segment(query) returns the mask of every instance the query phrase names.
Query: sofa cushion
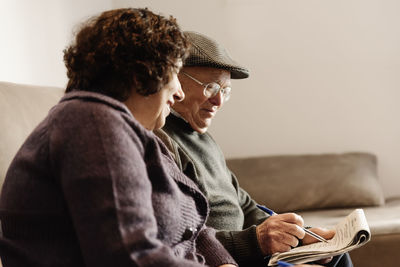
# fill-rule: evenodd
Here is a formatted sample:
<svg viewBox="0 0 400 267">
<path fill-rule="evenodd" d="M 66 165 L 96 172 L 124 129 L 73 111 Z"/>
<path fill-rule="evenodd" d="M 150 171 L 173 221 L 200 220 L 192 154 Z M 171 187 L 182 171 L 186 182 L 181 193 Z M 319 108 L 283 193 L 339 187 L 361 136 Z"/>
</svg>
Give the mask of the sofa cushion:
<svg viewBox="0 0 400 267">
<path fill-rule="evenodd" d="M 64 89 L 55 87 L 50 87 L 26 85 L 4 82 L 0 82 L 0 129 L 1 127 L 0 136 L 0 189 L 5 176 L 6 172 L 15 154 L 26 138 L 34 128 L 46 115 L 52 106 L 54 106 L 63 95 Z"/>
<path fill-rule="evenodd" d="M 363 208 L 373 238 L 378 235 L 396 234 L 400 235 L 400 197 L 393 197 L 387 199 L 385 204 L 381 206 L 367 207 Z M 303 211 L 297 213 L 302 216 L 306 225 L 330 228 L 335 225 L 354 210 L 354 208 L 343 208 L 339 209 L 331 209 L 312 211 Z"/>
<path fill-rule="evenodd" d="M 276 156 L 267 156 L 238 159 L 232 159 L 227 161 L 229 167 L 237 176 L 240 184 L 256 201 L 269 207 L 277 212 L 330 208 L 353 207 L 380 205 L 384 204 L 384 197 L 377 175 L 377 161 L 374 155 L 367 153 L 346 153 L 342 154 L 302 155 Z"/>
</svg>

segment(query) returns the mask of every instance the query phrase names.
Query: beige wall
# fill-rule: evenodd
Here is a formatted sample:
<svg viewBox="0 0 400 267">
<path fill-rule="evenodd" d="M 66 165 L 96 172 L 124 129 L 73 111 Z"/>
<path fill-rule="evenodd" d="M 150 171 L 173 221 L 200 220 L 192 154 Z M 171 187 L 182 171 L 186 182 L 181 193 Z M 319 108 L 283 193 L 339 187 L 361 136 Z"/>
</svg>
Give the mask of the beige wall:
<svg viewBox="0 0 400 267">
<path fill-rule="evenodd" d="M 1 35 L 0 48 L 0 81 L 6 81 L 44 85 L 65 86 L 67 80 L 66 77 L 62 51 L 67 45 L 71 39 L 74 26 L 88 16 L 106 9 L 110 9 L 112 5 L 111 0 L 91 0 L 87 1 L 73 0 L 0 0 L 0 31 Z"/>
<path fill-rule="evenodd" d="M 232 99 L 217 116 L 210 130 L 228 157 L 271 154 L 289 154 L 358 151 L 368 151 L 378 155 L 380 162 L 380 173 L 386 195 L 400 194 L 400 125 L 399 121 L 400 105 L 400 2 L 396 0 L 171 0 L 34 0 L 0 1 L 0 31 L 3 35 L 0 50 L 0 80 L 29 83 L 64 86 L 66 81 L 62 57 L 62 50 L 70 40 L 73 25 L 87 16 L 111 7 L 149 7 L 155 11 L 174 15 L 185 30 L 194 30 L 208 34 L 221 42 L 237 60 L 250 68 L 251 76 L 248 80 L 235 81 Z"/>
<path fill-rule="evenodd" d="M 149 6 L 152 10 L 174 15 L 185 30 L 195 30 L 208 34 L 223 43 L 235 58 L 250 68 L 251 76 L 248 80 L 235 81 L 232 98 L 218 115 L 210 130 L 228 158 L 249 155 L 317 153 L 355 151 L 366 151 L 378 154 L 380 173 L 386 195 L 400 194 L 400 4 L 398 0 L 337 0 L 333 1 L 315 0 L 208 0 L 203 1 L 155 0 L 119 0 L 114 2 L 114 7 L 129 6 Z"/>
</svg>

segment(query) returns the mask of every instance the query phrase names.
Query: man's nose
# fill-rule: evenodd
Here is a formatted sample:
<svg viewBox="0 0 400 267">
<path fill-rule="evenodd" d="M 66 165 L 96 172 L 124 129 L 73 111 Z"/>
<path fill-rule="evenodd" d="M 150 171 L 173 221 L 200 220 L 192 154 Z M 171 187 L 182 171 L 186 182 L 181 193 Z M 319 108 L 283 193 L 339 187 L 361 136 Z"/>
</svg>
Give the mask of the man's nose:
<svg viewBox="0 0 400 267">
<path fill-rule="evenodd" d="M 183 91 L 180 83 L 178 83 L 178 88 L 174 95 L 174 97 L 175 101 L 180 102 L 185 98 L 185 95 Z"/>
<path fill-rule="evenodd" d="M 209 97 L 209 101 L 215 106 L 219 106 L 218 107 L 222 106 L 223 102 L 224 102 L 224 98 L 222 93 L 220 90 L 216 95 L 210 98 Z"/>
</svg>

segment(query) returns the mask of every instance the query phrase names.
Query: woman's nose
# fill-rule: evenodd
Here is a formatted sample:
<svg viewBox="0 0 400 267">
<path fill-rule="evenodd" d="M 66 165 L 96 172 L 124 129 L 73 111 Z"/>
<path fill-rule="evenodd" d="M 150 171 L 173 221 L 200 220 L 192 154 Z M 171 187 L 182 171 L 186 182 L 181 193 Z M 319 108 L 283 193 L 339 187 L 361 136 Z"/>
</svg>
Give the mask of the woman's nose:
<svg viewBox="0 0 400 267">
<path fill-rule="evenodd" d="M 178 82 L 177 88 L 178 86 L 176 93 L 175 91 L 174 97 L 175 101 L 179 102 L 183 100 L 185 97 L 185 95 L 183 91 L 180 83 Z"/>
</svg>

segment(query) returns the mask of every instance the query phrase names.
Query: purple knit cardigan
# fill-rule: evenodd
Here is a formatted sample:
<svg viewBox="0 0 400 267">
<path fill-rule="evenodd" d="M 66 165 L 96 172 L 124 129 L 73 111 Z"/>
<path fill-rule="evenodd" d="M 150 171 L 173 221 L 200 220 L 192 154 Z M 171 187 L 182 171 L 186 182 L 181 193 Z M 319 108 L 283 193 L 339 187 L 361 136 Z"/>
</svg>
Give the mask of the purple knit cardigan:
<svg viewBox="0 0 400 267">
<path fill-rule="evenodd" d="M 110 266 L 200 266 L 204 264 L 215 266 L 235 262 L 215 237 L 214 231 L 205 226 L 208 210 L 207 201 L 195 184 L 180 172 L 162 142 L 137 122 L 124 104 L 106 96 L 88 92 L 73 92 L 65 95 L 33 132 L 19 150 L 7 173 L 0 198 L 0 215 L 4 237 L 0 239 L 0 252 L 4 267 L 13 266 L 91 266 L 95 267 Z"/>
</svg>

